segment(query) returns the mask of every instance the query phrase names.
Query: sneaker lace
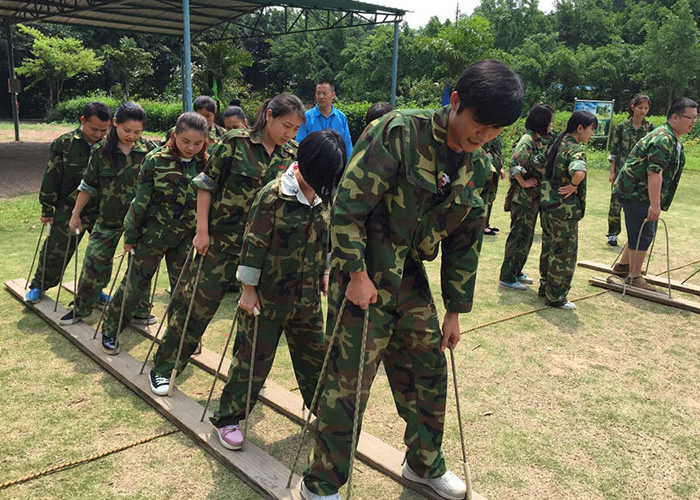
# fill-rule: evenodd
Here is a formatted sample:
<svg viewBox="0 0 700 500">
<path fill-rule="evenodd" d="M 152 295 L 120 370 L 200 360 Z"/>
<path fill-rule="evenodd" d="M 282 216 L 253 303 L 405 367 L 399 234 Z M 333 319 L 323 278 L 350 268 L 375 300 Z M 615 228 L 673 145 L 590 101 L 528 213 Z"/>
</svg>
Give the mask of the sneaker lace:
<svg viewBox="0 0 700 500">
<path fill-rule="evenodd" d="M 157 385 L 166 384 L 164 383 L 169 383 L 169 379 L 158 374 L 154 372 L 154 380 Z"/>
</svg>

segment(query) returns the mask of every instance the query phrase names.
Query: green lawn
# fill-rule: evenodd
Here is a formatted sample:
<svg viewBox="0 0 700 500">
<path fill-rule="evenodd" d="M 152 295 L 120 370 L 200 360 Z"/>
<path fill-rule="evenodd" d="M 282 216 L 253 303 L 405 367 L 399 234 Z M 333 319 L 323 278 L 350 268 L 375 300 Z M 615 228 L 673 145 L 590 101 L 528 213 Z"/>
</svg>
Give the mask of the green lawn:
<svg viewBox="0 0 700 500">
<path fill-rule="evenodd" d="M 611 292 L 580 302 L 575 312 L 550 309 L 467 333 L 456 351 L 460 392 L 475 490 L 491 499 L 626 499 L 649 498 L 700 498 L 700 397 L 697 390 L 700 373 L 700 316 Z M 171 424 L 80 352 L 5 291 L 0 304 L 0 400 L 4 438 L 0 442 L 0 483 L 172 428 Z M 107 458 L 1 491 L 0 498 L 25 499 L 68 498 L 181 498 L 242 499 L 259 497 L 180 432 Z M 502 182 L 491 222 L 502 231 L 484 241 L 473 313 L 462 317 L 463 330 L 543 306 L 534 288 L 526 292 L 503 291 L 496 286 L 509 220 L 502 210 L 505 186 Z M 38 236 L 36 194 L 0 201 L 0 279 L 25 278 Z M 677 267 L 700 259 L 700 237 L 697 232 L 697 200 L 700 196 L 700 164 L 694 147 L 671 211 L 662 215 L 670 228 L 671 267 Z M 589 205 L 580 227 L 579 259 L 611 263 L 618 251 L 605 245 L 609 191 L 605 153 L 590 152 Z M 259 405 L 252 414 L 251 439 L 290 466 L 299 426 Z M 385 377 L 380 374 L 375 381 L 363 429 L 401 449 L 403 426 L 396 413 Z M 357 464 L 354 499 L 417 498 L 363 464 Z M 454 400 L 450 392 L 444 447 L 449 466 L 461 476 L 461 454 Z M 233 303 L 227 299 L 204 337 L 205 346 L 218 352 L 223 345 L 233 312 Z M 180 380 L 182 390 L 203 403 L 212 379 L 191 366 Z M 284 341 L 270 377 L 288 389 L 296 389 Z M 586 280 L 601 273 L 577 268 L 570 299 L 598 292 Z M 135 331 L 124 334 L 124 347 L 140 359 L 149 346 Z M 664 244 L 660 239 L 649 269 L 658 274 L 665 267 Z M 538 230 L 526 273 L 537 278 L 540 236 Z M 161 276 L 156 312 L 160 316 L 166 301 L 164 272 Z M 684 279 L 700 267 L 697 263 L 671 273 L 675 279 Z M 427 264 L 435 285 L 439 277 L 438 263 Z M 700 274 L 689 281 L 700 285 Z"/>
</svg>

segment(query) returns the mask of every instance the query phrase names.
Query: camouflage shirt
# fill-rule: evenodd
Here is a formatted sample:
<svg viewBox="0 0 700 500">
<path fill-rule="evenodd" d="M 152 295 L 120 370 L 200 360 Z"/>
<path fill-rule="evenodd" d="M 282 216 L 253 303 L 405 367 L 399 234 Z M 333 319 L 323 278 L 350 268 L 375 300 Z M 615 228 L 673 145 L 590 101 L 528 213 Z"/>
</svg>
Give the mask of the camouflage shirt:
<svg viewBox="0 0 700 500">
<path fill-rule="evenodd" d="M 465 154 L 452 179 L 445 179 L 447 127 L 449 107 L 436 110 L 402 110 L 389 112 L 363 132 L 355 147 L 338 189 L 332 212 L 331 240 L 332 244 L 332 266 L 348 272 L 367 271 L 378 290 L 378 305 L 390 303 L 401 285 L 405 259 L 410 255 L 415 261 L 435 259 L 442 242 L 441 282 L 443 299 L 448 312 L 467 312 L 471 310 L 485 213 L 485 204 L 482 198 L 490 176 L 489 167 L 483 162 L 473 165 L 470 154 Z M 443 201 L 438 202 L 438 189 L 450 189 Z"/>
<path fill-rule="evenodd" d="M 626 120 L 626 121 L 619 123 L 614 132 L 610 148 L 609 160 L 614 162 L 615 166 L 615 171 L 619 172 L 620 167 L 624 164 L 629 154 L 638 141 L 651 131 L 653 128 L 652 124 L 644 119 L 639 129 L 635 130 L 631 119 Z"/>
<path fill-rule="evenodd" d="M 658 127 L 645 136 L 635 145 L 625 163 L 620 170 L 613 187 L 613 193 L 620 198 L 638 202 L 649 203 L 648 181 L 647 172 L 662 173 L 662 183 L 660 199 L 660 208 L 665 211 L 669 208 L 675 194 L 685 163 L 685 156 L 682 144 L 670 125 L 667 123 Z"/>
<path fill-rule="evenodd" d="M 503 159 L 503 145 L 500 133 L 496 138 L 483 145 L 481 148 L 489 157 L 489 159 L 496 172 L 500 173 L 502 170 L 504 162 Z"/>
<path fill-rule="evenodd" d="M 196 225 L 196 189 L 192 183 L 195 176 L 203 170 L 204 160 L 199 154 L 187 162 L 180 161 L 167 146 L 155 150 L 147 155 L 140 172 L 135 196 L 130 205 L 124 222 L 125 230 L 125 244 L 135 244 L 139 242 L 165 244 L 174 247 L 184 238 L 193 236 Z"/>
<path fill-rule="evenodd" d="M 563 219 L 574 219 L 579 220 L 583 218 L 585 213 L 586 185 L 586 177 L 579 183 L 577 192 L 564 199 L 562 195 L 557 192 L 560 187 L 570 184 L 575 171 L 582 171 L 587 172 L 585 145 L 579 142 L 570 134 L 565 134 L 562 140 L 551 171 L 545 170 L 541 185 L 541 207 L 551 215 Z"/>
<path fill-rule="evenodd" d="M 84 138 L 80 127 L 72 131 L 64 134 L 51 143 L 50 156 L 43 178 L 39 198 L 42 208 L 42 217 L 54 217 L 57 212 L 71 212 L 77 199 L 78 187 L 87 166 L 90 155 L 91 146 Z M 97 204 L 95 200 L 90 200 L 82 212 L 82 216 L 97 216 Z"/>
<path fill-rule="evenodd" d="M 210 154 L 214 146 L 218 140 L 226 134 L 225 128 L 220 126 L 214 123 L 209 129 L 209 133 L 207 139 L 208 147 L 206 152 Z M 161 142 L 162 146 L 167 142 L 172 134 L 175 130 L 175 127 L 173 127 L 168 130 L 164 138 Z"/>
<path fill-rule="evenodd" d="M 270 320 L 281 319 L 293 311 L 297 312 L 319 305 L 321 298 L 321 281 L 324 272 L 328 250 L 328 239 L 329 211 L 317 195 L 311 206 L 300 189 L 294 173 L 296 163 L 288 168 L 284 175 L 272 181 L 262 188 L 251 207 L 240 256 L 240 264 L 237 270 L 237 278 L 244 284 L 256 286 L 263 313 Z"/>
<path fill-rule="evenodd" d="M 497 184 L 500 177 L 500 174 L 492 161 L 492 155 L 485 151 L 483 147 L 479 147 L 472 155 L 471 161 L 476 170 L 487 169 L 490 173 L 487 184 L 482 193 L 482 199 L 487 205 L 493 203 L 497 194 Z"/>
<path fill-rule="evenodd" d="M 539 206 L 540 194 L 540 186 L 544 171 L 544 167 L 546 159 L 541 139 L 535 136 L 534 132 L 527 130 L 516 143 L 509 162 L 510 187 L 507 196 L 509 202 L 524 206 L 528 206 L 536 210 Z M 539 184 L 531 188 L 523 188 L 513 176 L 521 174 L 524 180 L 535 178 Z"/>
<path fill-rule="evenodd" d="M 79 190 L 88 192 L 99 204 L 99 221 L 108 227 L 119 228 L 123 226 L 124 219 L 136 190 L 136 180 L 143 162 L 148 152 L 156 146 L 141 137 L 134 145 L 129 155 L 126 155 L 117 147 L 117 164 L 112 164 L 111 160 L 103 156 L 104 140 L 96 143 L 91 152 L 89 162 L 80 185 Z"/>
<path fill-rule="evenodd" d="M 209 215 L 209 232 L 211 244 L 224 251 L 239 254 L 248 213 L 255 197 L 261 188 L 283 171 L 293 162 L 296 156 L 296 141 L 291 141 L 275 148 L 272 155 L 268 154 L 262 142 L 262 135 L 245 129 L 232 129 L 215 145 L 203 172 L 192 181 L 197 188 L 213 192 Z"/>
</svg>

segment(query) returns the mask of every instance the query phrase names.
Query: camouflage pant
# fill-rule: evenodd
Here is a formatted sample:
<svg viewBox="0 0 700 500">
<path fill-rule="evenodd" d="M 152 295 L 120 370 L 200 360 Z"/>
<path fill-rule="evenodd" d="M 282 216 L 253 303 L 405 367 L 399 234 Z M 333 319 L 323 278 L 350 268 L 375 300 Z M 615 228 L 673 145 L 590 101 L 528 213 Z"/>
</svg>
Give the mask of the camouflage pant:
<svg viewBox="0 0 700 500">
<path fill-rule="evenodd" d="M 171 289 L 175 289 L 176 283 L 190 247 L 190 238 L 185 238 L 179 245 L 172 247 L 164 245 L 146 244 L 140 243 L 135 246 L 129 281 L 129 294 L 124 299 L 124 293 L 127 282 L 127 275 L 124 276 L 117 292 L 114 296 L 106 312 L 102 331 L 103 337 L 116 338 L 122 308 L 124 309 L 122 323 L 124 327 L 134 316 L 135 309 L 144 301 L 150 302 L 151 281 L 163 258 L 165 256 Z"/>
<path fill-rule="evenodd" d="M 51 228 L 51 232 L 48 238 L 44 242 L 39 256 L 35 275 L 31 282 L 31 288 L 42 288 L 42 272 L 44 275 L 43 292 L 58 285 L 60 281 L 69 234 L 69 227 L 68 222 L 70 218 L 70 213 L 57 212 L 54 218 L 54 223 Z M 94 217 L 90 220 L 82 219 L 83 229 L 77 240 L 81 241 L 86 231 L 92 232 L 94 221 Z M 71 242 L 66 261 L 66 266 L 70 261 L 76 249 L 74 235 L 71 235 Z M 46 267 L 45 272 L 43 269 L 45 253 L 46 255 Z"/>
<path fill-rule="evenodd" d="M 196 348 L 208 325 L 214 316 L 227 291 L 234 285 L 236 294 L 239 290 L 235 276 L 238 263 L 238 255 L 221 251 L 210 246 L 204 258 L 200 281 L 195 296 L 192 310 L 180 359 L 180 372 L 183 370 Z M 184 291 L 174 299 L 171 321 L 161 344 L 154 357 L 154 369 L 159 375 L 168 377 L 175 366 L 180 339 L 193 293 L 198 265 L 201 257 L 197 256 L 186 273 Z"/>
<path fill-rule="evenodd" d="M 114 256 L 123 232 L 123 228 L 114 228 L 106 227 L 98 221 L 90 235 L 89 241 L 85 256 L 75 299 L 75 315 L 79 317 L 85 317 L 89 316 L 98 300 L 100 292 L 108 285 L 111 278 Z M 137 316 L 146 316 L 149 310 L 148 305 L 148 290 L 144 290 L 138 309 L 133 312 Z"/>
<path fill-rule="evenodd" d="M 514 283 L 521 274 L 528 257 L 531 248 L 534 235 L 536 222 L 538 214 L 538 210 L 529 206 L 513 203 L 510 210 L 511 218 L 510 231 L 506 243 L 503 263 L 500 272 L 499 280 L 509 283 Z"/>
<path fill-rule="evenodd" d="M 546 303 L 553 306 L 559 306 L 566 303 L 576 265 L 578 244 L 578 219 L 564 219 L 553 217 L 546 211 L 542 211 L 541 220 L 543 232 L 542 241 L 542 249 L 540 259 L 540 284 L 539 295 L 545 297 Z"/>
<path fill-rule="evenodd" d="M 441 335 L 436 311 L 423 266 L 408 259 L 403 272 L 404 280 L 397 294 L 390 301 L 369 307 L 369 321 L 360 412 L 360 425 L 373 379 L 383 358 L 399 415 L 406 421 L 404 440 L 407 447 L 406 458 L 410 467 L 421 477 L 438 477 L 444 474 L 446 469 L 441 447 L 443 434 L 447 388 L 447 370 L 445 354 L 440 351 Z M 306 473 L 305 482 L 310 489 L 322 495 L 334 494 L 347 481 L 350 455 L 361 337 L 365 312 L 348 301 L 340 321 L 339 338 L 333 343 L 328 371 L 321 395 L 312 461 Z M 329 299 L 327 333 L 332 332 L 348 281 L 347 273 L 334 273 Z"/>
<path fill-rule="evenodd" d="M 608 236 L 618 236 L 621 232 L 621 212 L 622 208 L 619 200 L 615 195 L 611 195 L 610 202 L 610 206 L 608 214 Z"/>
<path fill-rule="evenodd" d="M 284 331 L 298 384 L 306 406 L 310 408 L 324 356 L 324 332 L 321 305 L 319 300 L 318 307 L 300 309 L 283 320 L 266 320 L 264 313 L 259 316 L 251 400 L 251 410 L 272 366 L 281 334 Z M 237 424 L 245 418 L 245 413 L 254 327 L 254 318 L 242 311 L 238 324 L 239 333 L 242 331 L 240 348 L 236 351 L 229 372 L 229 379 L 223 391 L 218 412 L 211 420 L 216 427 Z"/>
</svg>

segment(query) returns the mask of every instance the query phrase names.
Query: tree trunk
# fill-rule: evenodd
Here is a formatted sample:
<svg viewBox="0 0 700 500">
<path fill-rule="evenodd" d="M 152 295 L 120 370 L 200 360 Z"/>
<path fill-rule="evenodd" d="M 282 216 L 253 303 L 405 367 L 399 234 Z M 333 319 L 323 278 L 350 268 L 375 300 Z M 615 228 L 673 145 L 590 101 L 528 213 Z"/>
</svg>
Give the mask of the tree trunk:
<svg viewBox="0 0 700 500">
<path fill-rule="evenodd" d="M 129 80 L 130 79 L 126 78 L 124 84 L 124 86 L 125 100 L 128 101 L 130 100 L 130 85 Z"/>
</svg>

